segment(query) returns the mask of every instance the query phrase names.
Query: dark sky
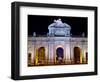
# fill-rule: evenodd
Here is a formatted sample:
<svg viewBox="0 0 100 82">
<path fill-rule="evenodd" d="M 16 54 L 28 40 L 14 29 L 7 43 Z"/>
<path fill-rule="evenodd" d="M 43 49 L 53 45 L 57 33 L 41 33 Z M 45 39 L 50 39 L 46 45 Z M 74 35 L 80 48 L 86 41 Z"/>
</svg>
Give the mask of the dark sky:
<svg viewBox="0 0 100 82">
<path fill-rule="evenodd" d="M 43 35 L 47 34 L 48 30 L 48 25 L 49 25 L 54 22 L 54 19 L 56 19 L 56 20 L 60 18 L 62 21 L 63 22 L 69 24 L 71 27 L 71 32 L 73 36 L 78 36 L 82 35 L 83 31 L 85 33 L 85 37 L 87 37 L 87 35 L 88 29 L 87 31 L 88 19 L 85 17 L 68 17 L 62 16 L 64 17 L 60 16 L 46 16 L 32 15 L 28 15 L 28 36 L 29 36 L 33 35 L 33 32 L 37 32 L 35 33 L 39 35 Z"/>
</svg>

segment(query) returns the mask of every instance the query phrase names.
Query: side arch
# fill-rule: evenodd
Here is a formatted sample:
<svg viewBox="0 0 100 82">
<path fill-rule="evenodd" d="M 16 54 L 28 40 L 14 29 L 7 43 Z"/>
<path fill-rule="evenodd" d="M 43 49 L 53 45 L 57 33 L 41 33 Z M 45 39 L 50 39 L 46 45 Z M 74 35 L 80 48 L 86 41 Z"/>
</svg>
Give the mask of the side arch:
<svg viewBox="0 0 100 82">
<path fill-rule="evenodd" d="M 36 62 L 35 60 L 36 64 L 37 65 L 44 65 L 45 63 L 45 47 L 39 47 L 36 51 Z"/>
<path fill-rule="evenodd" d="M 74 46 L 74 63 L 77 64 L 81 64 L 82 62 L 82 52 L 81 48 L 76 46 L 75 48 Z"/>
</svg>

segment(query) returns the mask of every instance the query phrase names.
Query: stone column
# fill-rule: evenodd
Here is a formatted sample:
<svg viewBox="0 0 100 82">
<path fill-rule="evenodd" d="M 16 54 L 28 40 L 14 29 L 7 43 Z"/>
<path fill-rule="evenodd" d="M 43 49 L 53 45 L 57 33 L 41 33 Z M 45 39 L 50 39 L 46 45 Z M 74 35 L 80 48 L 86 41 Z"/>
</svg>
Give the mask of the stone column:
<svg viewBox="0 0 100 82">
<path fill-rule="evenodd" d="M 74 63 L 74 48 L 75 44 L 74 46 L 73 42 L 69 43 L 71 44 L 70 47 L 70 51 L 71 59 L 71 63 Z"/>
<path fill-rule="evenodd" d="M 49 43 L 48 48 L 48 52 L 49 56 L 48 54 L 49 58 L 48 61 L 51 65 L 53 62 L 53 57 L 54 53 L 53 49 L 54 51 L 53 44 L 54 43 Z"/>
<path fill-rule="evenodd" d="M 70 46 L 69 42 L 67 43 L 66 44 L 66 63 L 70 64 L 71 60 L 70 59 Z"/>
</svg>

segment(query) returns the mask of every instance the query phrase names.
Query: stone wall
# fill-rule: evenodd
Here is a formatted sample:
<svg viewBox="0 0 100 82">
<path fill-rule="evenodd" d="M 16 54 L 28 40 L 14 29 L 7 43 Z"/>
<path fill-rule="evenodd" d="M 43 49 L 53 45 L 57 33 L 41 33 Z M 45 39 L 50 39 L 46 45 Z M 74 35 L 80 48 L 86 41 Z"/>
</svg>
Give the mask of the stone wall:
<svg viewBox="0 0 100 82">
<path fill-rule="evenodd" d="M 35 61 L 36 54 L 36 50 L 40 48 L 40 47 L 44 47 L 45 49 L 45 59 L 50 63 L 54 63 L 56 60 L 56 50 L 58 47 L 62 47 L 64 51 L 64 58 L 63 58 L 65 63 L 69 63 L 74 61 L 74 47 L 79 47 L 82 51 L 83 57 L 84 61 L 83 59 L 84 63 L 86 61 L 86 57 L 85 53 L 87 52 L 87 38 L 81 37 L 80 38 L 76 37 L 72 38 L 74 37 L 29 37 L 28 40 L 28 53 L 32 53 L 32 54 L 31 58 L 32 56 L 32 61 Z"/>
</svg>

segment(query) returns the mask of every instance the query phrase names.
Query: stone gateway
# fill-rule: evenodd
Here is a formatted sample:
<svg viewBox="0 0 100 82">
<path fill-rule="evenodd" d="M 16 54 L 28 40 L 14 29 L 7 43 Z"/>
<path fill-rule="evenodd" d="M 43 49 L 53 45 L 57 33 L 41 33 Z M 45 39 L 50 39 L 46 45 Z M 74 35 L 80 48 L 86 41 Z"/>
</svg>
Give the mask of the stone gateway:
<svg viewBox="0 0 100 82">
<path fill-rule="evenodd" d="M 82 37 L 78 36 L 77 37 L 72 35 L 71 32 L 71 26 L 66 23 L 63 23 L 61 19 L 57 19 L 59 20 L 54 20 L 54 22 L 48 26 L 49 33 L 48 31 L 47 35 L 43 36 L 36 36 L 38 35 L 34 32 L 33 31 L 33 36 L 29 37 L 28 38 L 28 56 L 27 54 L 28 60 L 28 66 L 38 66 L 43 65 L 41 66 L 50 65 L 64 65 L 83 64 L 87 64 L 88 62 L 88 54 L 87 49 L 88 51 L 87 47 L 88 49 L 87 43 L 87 39 L 84 35 L 84 34 L 83 32 L 81 36 Z"/>
</svg>

